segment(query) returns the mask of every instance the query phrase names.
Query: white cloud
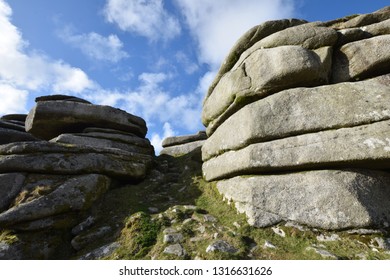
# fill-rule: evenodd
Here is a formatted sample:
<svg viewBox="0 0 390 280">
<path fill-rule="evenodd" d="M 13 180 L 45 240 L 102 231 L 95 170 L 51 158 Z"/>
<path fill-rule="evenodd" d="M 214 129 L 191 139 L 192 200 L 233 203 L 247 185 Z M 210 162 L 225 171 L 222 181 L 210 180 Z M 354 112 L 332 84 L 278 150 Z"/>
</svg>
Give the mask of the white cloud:
<svg viewBox="0 0 390 280">
<path fill-rule="evenodd" d="M 20 90 L 16 89 L 9 85 L 5 84 L 0 84 L 0 115 L 2 115 L 14 113 L 24 113 L 27 111 L 26 107 L 28 92 L 24 90 Z"/>
<path fill-rule="evenodd" d="M 164 8 L 162 0 L 107 0 L 107 2 L 104 11 L 105 16 L 108 22 L 117 24 L 119 28 L 125 31 L 133 32 L 146 37 L 153 42 L 161 39 L 165 41 L 173 38 L 180 34 L 181 28 L 178 20 L 173 16 Z"/>
<path fill-rule="evenodd" d="M 175 131 L 173 130 L 171 125 L 167 122 L 165 122 L 163 126 L 163 133 L 161 137 L 158 133 L 153 133 L 151 139 L 151 144 L 154 146 L 155 152 L 158 155 L 162 149 L 162 143 L 165 138 L 170 137 L 175 135 Z"/>
<path fill-rule="evenodd" d="M 94 32 L 91 32 L 87 34 L 76 34 L 68 27 L 63 30 L 59 33 L 59 37 L 65 42 L 76 48 L 80 49 L 83 54 L 95 60 L 107 61 L 115 63 L 129 56 L 123 49 L 123 44 L 120 40 L 116 35 L 112 34 L 106 37 Z"/>
<path fill-rule="evenodd" d="M 20 103 L 25 102 L 27 92 L 32 91 L 47 91 L 61 93 L 80 93 L 86 90 L 97 88 L 95 82 L 91 81 L 85 73 L 81 69 L 73 67 L 59 60 L 53 60 L 42 54 L 28 50 L 28 43 L 24 41 L 20 32 L 11 22 L 12 11 L 9 5 L 5 1 L 0 0 L 0 28 L 1 32 L 0 41 L 0 82 L 3 90 L 7 88 L 9 93 L 7 95 L 9 102 L 18 102 L 17 96 L 21 98 Z M 20 108 L 18 104 L 13 105 L 9 104 L 10 108 Z"/>
<path fill-rule="evenodd" d="M 178 63 L 180 63 L 183 67 L 186 73 L 188 74 L 192 74 L 198 70 L 199 68 L 198 64 L 190 60 L 190 58 L 182 51 L 178 51 L 175 55 L 175 57 Z"/>
<path fill-rule="evenodd" d="M 159 124 L 168 122 L 176 128 L 188 131 L 197 131 L 202 127 L 200 119 L 200 115 L 202 103 L 202 96 L 197 91 L 192 93 L 184 93 L 173 97 L 169 92 L 164 89 L 163 83 L 168 82 L 175 77 L 169 73 L 143 73 L 138 78 L 141 84 L 136 88 L 125 91 L 113 91 L 101 90 L 85 96 L 88 100 L 95 102 L 94 103 L 120 107 L 122 109 L 127 111 L 132 114 L 140 116 L 146 120 L 149 128 L 158 129 Z"/>
<path fill-rule="evenodd" d="M 240 36 L 250 28 L 264 21 L 273 19 L 291 17 L 294 6 L 294 0 L 247 0 L 243 1 L 231 0 L 220 0 L 216 1 L 202 0 L 192 1 L 194 0 L 175 0 L 176 4 L 184 15 L 191 32 L 198 42 L 200 61 L 209 64 L 213 70 L 218 69 L 221 63 L 230 49 Z"/>
</svg>

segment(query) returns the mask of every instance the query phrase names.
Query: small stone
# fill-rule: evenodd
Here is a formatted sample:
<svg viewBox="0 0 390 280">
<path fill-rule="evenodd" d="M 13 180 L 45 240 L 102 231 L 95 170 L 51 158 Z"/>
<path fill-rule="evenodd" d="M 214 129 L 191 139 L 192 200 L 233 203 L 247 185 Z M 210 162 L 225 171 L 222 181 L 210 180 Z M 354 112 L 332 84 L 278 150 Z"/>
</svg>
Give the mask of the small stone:
<svg viewBox="0 0 390 280">
<path fill-rule="evenodd" d="M 216 241 L 207 247 L 206 251 L 207 253 L 216 251 L 228 253 L 232 253 L 233 254 L 237 252 L 238 250 L 232 246 L 232 245 L 227 242 L 222 240 L 217 240 L 219 241 Z"/>
<path fill-rule="evenodd" d="M 278 235 L 284 238 L 286 235 L 284 231 L 278 227 L 272 227 L 273 232 Z"/>
<path fill-rule="evenodd" d="M 352 234 L 361 234 L 359 235 L 374 234 L 381 233 L 381 231 L 380 230 L 370 229 L 365 229 L 361 228 L 363 229 L 354 229 L 347 231 L 347 233 Z"/>
<path fill-rule="evenodd" d="M 323 257 L 333 259 L 338 259 L 338 257 L 331 253 L 326 250 L 313 247 L 308 247 L 307 250 L 314 250 L 315 252 Z"/>
<path fill-rule="evenodd" d="M 234 222 L 233 224 L 237 229 L 241 228 L 241 226 L 238 222 Z"/>
<path fill-rule="evenodd" d="M 168 234 L 177 233 L 177 230 L 173 228 L 167 228 L 163 230 L 164 235 L 165 234 Z"/>
<path fill-rule="evenodd" d="M 270 242 L 266 240 L 263 246 L 263 248 L 265 248 L 276 249 L 277 247 L 273 244 Z"/>
<path fill-rule="evenodd" d="M 336 241 L 340 240 L 340 239 L 339 235 L 335 234 L 333 234 L 329 236 L 327 236 L 323 234 L 322 234 L 318 236 L 317 235 L 317 240 L 321 242 L 325 242 Z"/>
<path fill-rule="evenodd" d="M 217 222 L 217 218 L 214 217 L 214 216 L 207 214 L 205 215 L 204 216 L 204 221 L 206 222 L 210 222 L 212 223 Z"/>
<path fill-rule="evenodd" d="M 95 260 L 100 259 L 109 255 L 113 253 L 116 249 L 120 247 L 120 244 L 116 242 L 114 242 L 109 244 L 108 244 L 98 248 L 80 257 L 79 260 Z"/>
<path fill-rule="evenodd" d="M 165 248 L 163 252 L 164 253 L 179 256 L 177 257 L 182 257 L 186 255 L 187 254 L 184 248 L 179 244 L 174 244 Z"/>
<path fill-rule="evenodd" d="M 75 226 L 72 230 L 72 234 L 74 235 L 78 235 L 83 231 L 88 228 L 95 223 L 95 218 L 91 216 L 89 216 L 89 217 L 79 224 Z"/>
<path fill-rule="evenodd" d="M 183 235 L 180 233 L 170 233 L 172 234 L 168 234 L 164 235 L 164 240 L 163 238 L 164 243 L 175 243 L 179 242 L 183 240 Z"/>
<path fill-rule="evenodd" d="M 204 233 L 206 229 L 204 225 L 202 225 L 196 229 L 202 234 Z"/>
<path fill-rule="evenodd" d="M 214 233 L 213 235 L 213 239 L 217 239 L 219 237 L 219 233 Z"/>
<path fill-rule="evenodd" d="M 390 250 L 390 238 L 386 238 L 386 239 L 378 237 L 376 237 L 370 242 L 374 244 L 377 243 L 378 246 L 376 246 L 380 249 L 386 250 Z"/>
<path fill-rule="evenodd" d="M 154 214 L 159 212 L 159 209 L 155 207 L 149 207 L 148 209 L 150 213 Z"/>
</svg>

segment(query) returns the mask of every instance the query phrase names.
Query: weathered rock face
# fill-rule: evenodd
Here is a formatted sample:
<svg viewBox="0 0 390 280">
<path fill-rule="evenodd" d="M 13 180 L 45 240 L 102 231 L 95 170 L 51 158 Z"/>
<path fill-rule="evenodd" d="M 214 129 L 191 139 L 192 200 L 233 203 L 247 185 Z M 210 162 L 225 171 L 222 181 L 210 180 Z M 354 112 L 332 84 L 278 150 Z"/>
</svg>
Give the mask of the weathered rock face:
<svg viewBox="0 0 390 280">
<path fill-rule="evenodd" d="M 200 149 L 204 144 L 207 137 L 206 133 L 203 131 L 199 131 L 198 134 L 173 137 L 169 137 L 165 139 L 162 144 L 163 148 L 160 154 L 164 154 L 174 156 L 178 156 L 190 153 L 198 149 L 200 153 Z"/>
<path fill-rule="evenodd" d="M 61 100 L 53 101 L 38 101 L 36 106 L 29 113 L 26 120 L 26 131 L 42 139 L 49 140 L 63 133 L 78 132 L 82 132 L 85 128 L 92 127 L 110 128 L 133 133 L 140 137 L 145 137 L 147 130 L 144 120 L 119 109 L 107 106 L 94 105 L 66 100 Z"/>
<path fill-rule="evenodd" d="M 385 172 L 361 170 L 320 170 L 279 175 L 269 175 L 245 177 L 236 177 L 218 182 L 217 186 L 220 192 L 224 193 L 226 198 L 234 200 L 239 210 L 247 213 L 250 224 L 261 227 L 268 226 L 283 220 L 291 220 L 321 228 L 330 229 L 336 229 L 373 226 L 381 227 L 390 223 L 390 201 L 382 197 L 390 197 L 390 174 Z"/>
<path fill-rule="evenodd" d="M 37 104 L 28 115 L 8 115 L 1 118 L 0 125 L 0 230 L 11 230 L 19 241 L 0 248 L 0 258 L 12 259 L 66 258 L 80 248 L 72 246 L 71 241 L 83 234 L 83 230 L 72 233 L 72 228 L 79 224 L 95 202 L 103 197 L 115 185 L 124 181 L 128 183 L 138 182 L 146 177 L 154 159 L 154 150 L 149 141 L 145 136 L 147 130 L 145 122 L 140 118 L 118 109 L 107 106 L 98 106 L 77 97 L 58 95 L 36 98 Z M 43 241 L 40 236 L 46 236 Z"/>
<path fill-rule="evenodd" d="M 6 115 L 0 118 L 0 145 L 5 144 L 16 142 L 39 141 L 39 139 L 30 134 L 25 131 L 25 120 L 27 116 L 22 114 L 18 115 Z"/>
<path fill-rule="evenodd" d="M 355 227 L 381 227 L 390 223 L 390 207 L 388 203 L 390 184 L 390 84 L 389 29 L 390 9 L 386 8 L 370 14 L 351 17 L 323 23 L 299 23 L 285 26 L 282 20 L 278 26 L 284 26 L 272 31 L 273 22 L 263 24 L 262 32 L 268 35 L 259 37 L 255 42 L 246 34 L 238 41 L 225 62 L 229 67 L 222 66 L 204 102 L 202 120 L 207 128 L 208 138 L 202 147 L 203 173 L 207 181 L 219 180 L 217 184 L 221 193 L 235 202 L 238 209 L 247 213 L 250 222 L 257 227 L 268 226 L 284 220 L 291 220 L 311 226 L 332 229 Z M 374 169 L 385 171 L 367 171 Z"/>
</svg>

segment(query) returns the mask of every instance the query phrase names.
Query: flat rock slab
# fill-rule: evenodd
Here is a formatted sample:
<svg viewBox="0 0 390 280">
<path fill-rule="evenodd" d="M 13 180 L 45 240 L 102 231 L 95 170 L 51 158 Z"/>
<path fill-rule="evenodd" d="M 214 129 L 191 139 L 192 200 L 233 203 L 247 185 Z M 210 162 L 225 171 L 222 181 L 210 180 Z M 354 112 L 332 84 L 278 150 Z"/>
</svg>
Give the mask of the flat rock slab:
<svg viewBox="0 0 390 280">
<path fill-rule="evenodd" d="M 218 190 L 229 200 L 233 200 L 241 211 L 247 214 L 249 223 L 257 227 L 267 227 L 282 221 L 293 221 L 313 227 L 328 229 L 337 229 L 373 227 L 381 227 L 390 222 L 390 174 L 386 172 L 363 170 L 354 170 L 320 170 L 286 174 L 243 177 L 237 177 L 216 183 Z M 273 215 L 274 219 L 263 219 Z"/>
<path fill-rule="evenodd" d="M 373 169 L 390 169 L 390 121 L 383 121 L 376 123 L 349 128 L 345 128 L 313 133 L 290 137 L 278 140 L 250 145 L 237 151 L 230 151 L 209 160 L 203 163 L 203 172 L 205 179 L 209 181 L 219 179 L 228 178 L 237 175 L 259 174 L 263 173 L 298 170 L 304 170 L 343 167 L 359 167 Z"/>
<path fill-rule="evenodd" d="M 344 127 L 351 127 L 390 119 L 390 74 L 368 80 L 352 83 L 344 83 L 311 88 L 301 88 L 285 90 L 250 104 L 246 106 L 230 117 L 208 138 L 202 148 L 202 157 L 204 161 L 230 150 L 237 150 L 254 143 L 258 143 L 287 137 L 302 134 Z"/>
<path fill-rule="evenodd" d="M 116 149 L 74 146 L 70 145 L 67 146 L 55 143 L 43 142 L 33 142 L 29 143 L 26 142 L 18 144 L 10 144 L 0 146 L 0 172 L 21 172 L 68 175 L 97 173 L 115 177 L 133 179 L 140 179 L 144 177 L 149 169 L 152 159 L 152 157 Z"/>
<path fill-rule="evenodd" d="M 76 176 L 66 181 L 52 192 L 33 200 L 23 203 L 0 214 L 0 227 L 10 228 L 12 225 L 28 221 L 32 221 L 60 214 L 75 211 L 79 211 L 87 209 L 91 206 L 93 202 L 109 189 L 111 180 L 106 176 L 94 174 L 90 174 L 88 175 Z"/>
<path fill-rule="evenodd" d="M 162 147 L 167 147 L 179 145 L 201 140 L 206 140 L 207 138 L 206 132 L 204 131 L 199 131 L 197 134 L 189 135 L 178 136 L 170 137 L 165 138 L 162 143 Z"/>
<path fill-rule="evenodd" d="M 390 72 L 390 35 L 383 35 L 350 43 L 342 46 L 335 56 L 332 73 L 332 81 L 335 83 L 353 80 L 357 80 L 388 73 Z"/>
<path fill-rule="evenodd" d="M 16 130 L 11 129 L 3 128 L 0 127 L 0 145 L 2 145 L 17 142 L 22 142 L 37 141 L 41 141 L 41 140 L 28 133 Z"/>
<path fill-rule="evenodd" d="M 0 174 L 0 212 L 6 210 L 11 203 L 13 199 L 17 196 L 21 189 L 26 178 L 24 174 L 18 173 L 9 173 L 7 174 Z"/>
<path fill-rule="evenodd" d="M 8 115 L 3 115 L 0 119 L 3 120 L 11 120 L 25 122 L 27 115 L 28 114 L 6 114 Z"/>
<path fill-rule="evenodd" d="M 238 60 L 243 52 L 253 46 L 257 42 L 262 39 L 272 34 L 290 27 L 302 24 L 307 22 L 307 21 L 296 19 L 283 19 L 281 20 L 267 21 L 259 25 L 255 26 L 242 35 L 231 49 L 229 53 L 223 62 L 214 80 L 211 85 L 207 96 L 209 96 L 217 83 L 224 74 L 231 70 Z"/>
<path fill-rule="evenodd" d="M 147 130 L 145 121 L 141 118 L 130 114 L 122 110 L 108 106 L 94 105 L 69 101 L 40 101 L 36 105 L 29 113 L 26 120 L 26 131 L 41 139 L 49 140 L 61 134 L 68 133 L 76 133 L 81 132 L 88 127 L 98 127 L 115 129 L 136 134 L 140 137 L 145 137 Z"/>
<path fill-rule="evenodd" d="M 6 120 L 0 120 L 0 128 L 9 129 L 18 131 L 23 132 L 25 132 L 25 128 L 24 124 L 22 125 L 19 123 L 15 123 L 14 121 Z"/>
<path fill-rule="evenodd" d="M 85 134 L 79 133 L 81 134 L 63 134 L 53 139 L 49 142 L 60 143 L 71 144 L 85 146 L 89 146 L 97 148 L 109 148 L 118 149 L 130 152 L 147 155 L 151 156 L 154 155 L 154 151 L 151 145 L 144 147 L 106 139 L 100 138 L 91 137 L 92 135 L 87 133 Z M 147 141 L 143 138 L 138 138 L 142 141 Z"/>
<path fill-rule="evenodd" d="M 314 86 L 327 84 L 331 68 L 331 47 L 324 47 L 313 51 L 299 46 L 282 46 L 268 49 L 259 49 L 250 54 L 241 65 L 237 66 L 223 76 L 211 94 L 205 101 L 203 105 L 202 118 L 202 122 L 207 128 L 207 135 L 211 135 L 218 125 L 245 105 L 256 100 L 263 98 L 273 93 L 286 89 L 303 86 Z"/>
<path fill-rule="evenodd" d="M 70 101 L 75 102 L 88 104 L 92 104 L 92 103 L 84 99 L 78 97 L 65 95 L 49 95 L 45 96 L 36 97 L 35 102 L 50 101 Z"/>
<path fill-rule="evenodd" d="M 187 154 L 197 149 L 200 149 L 205 142 L 205 140 L 198 140 L 200 141 L 196 141 L 184 144 L 174 146 L 170 146 L 162 149 L 160 153 L 161 155 L 163 154 L 173 156 L 179 156 Z"/>
</svg>

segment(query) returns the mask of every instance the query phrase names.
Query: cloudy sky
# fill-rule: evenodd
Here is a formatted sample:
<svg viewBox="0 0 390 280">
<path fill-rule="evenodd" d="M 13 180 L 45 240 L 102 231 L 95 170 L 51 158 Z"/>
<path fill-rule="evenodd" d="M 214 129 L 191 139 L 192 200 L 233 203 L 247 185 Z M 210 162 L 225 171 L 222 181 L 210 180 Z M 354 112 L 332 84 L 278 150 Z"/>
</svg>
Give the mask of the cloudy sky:
<svg viewBox="0 0 390 280">
<path fill-rule="evenodd" d="M 203 97 L 221 62 L 233 44 L 246 30 L 266 20 L 295 17 L 313 21 L 325 21 L 351 14 L 372 12 L 390 4 L 387 0 L 195 0 L 15 0 L 0 0 L 0 115 L 15 113 L 26 113 L 34 104 L 35 97 L 52 94 L 65 94 L 79 96 L 95 103 L 114 106 L 144 118 L 147 122 L 149 130 L 147 137 L 151 140 L 158 153 L 162 139 L 168 136 L 190 134 L 204 129 L 200 121 L 200 114 Z"/>
</svg>

